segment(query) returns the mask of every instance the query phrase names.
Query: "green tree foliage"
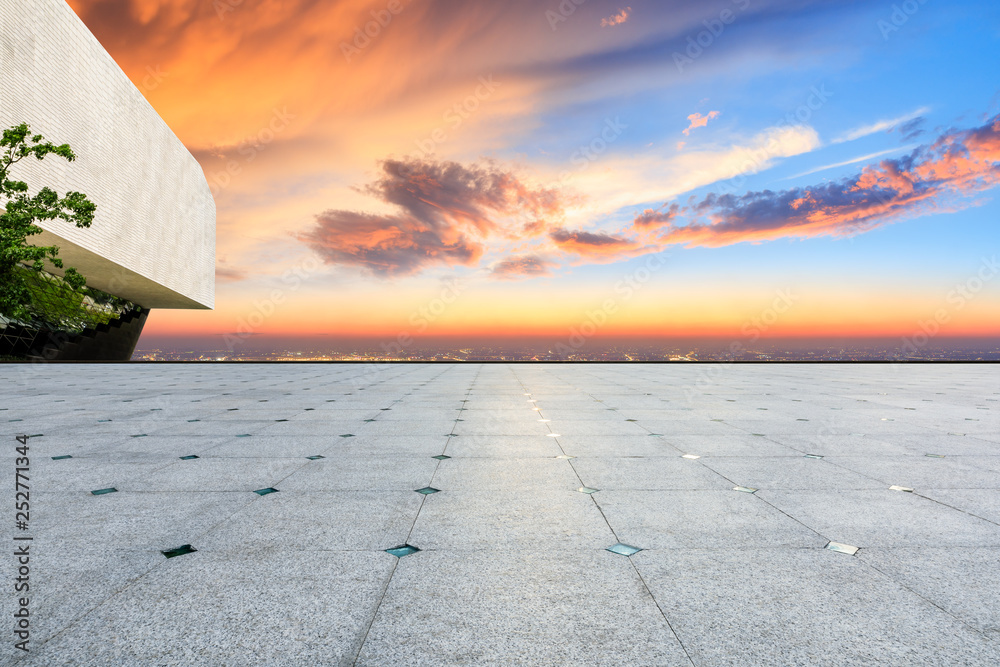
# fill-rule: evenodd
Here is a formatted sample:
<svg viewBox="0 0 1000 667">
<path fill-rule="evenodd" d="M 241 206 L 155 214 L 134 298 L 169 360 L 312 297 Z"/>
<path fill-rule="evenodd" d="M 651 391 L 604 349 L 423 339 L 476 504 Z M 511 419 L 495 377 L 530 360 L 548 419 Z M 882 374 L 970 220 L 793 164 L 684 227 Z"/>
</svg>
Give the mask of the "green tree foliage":
<svg viewBox="0 0 1000 667">
<path fill-rule="evenodd" d="M 64 268 L 62 260 L 58 258 L 58 246 L 29 246 L 27 239 L 42 232 L 42 228 L 36 225 L 36 221 L 59 219 L 73 223 L 80 228 L 90 227 L 97 207 L 80 192 L 69 192 L 62 198 L 48 187 L 44 187 L 34 196 L 29 195 L 27 183 L 10 179 L 10 169 L 28 156 L 40 160 L 51 154 L 73 161 L 77 158 L 68 144 L 58 145 L 44 141 L 42 135 L 32 135 L 27 124 L 23 123 L 5 130 L 0 141 L 0 205 L 6 205 L 0 214 L 0 314 L 15 319 L 24 319 L 29 315 L 28 307 L 31 303 L 31 292 L 24 271 L 19 269 L 23 265 L 37 272 L 42 271 L 47 260 L 57 268 Z M 65 268 L 64 281 L 78 291 L 85 285 L 85 278 L 73 268 Z"/>
</svg>

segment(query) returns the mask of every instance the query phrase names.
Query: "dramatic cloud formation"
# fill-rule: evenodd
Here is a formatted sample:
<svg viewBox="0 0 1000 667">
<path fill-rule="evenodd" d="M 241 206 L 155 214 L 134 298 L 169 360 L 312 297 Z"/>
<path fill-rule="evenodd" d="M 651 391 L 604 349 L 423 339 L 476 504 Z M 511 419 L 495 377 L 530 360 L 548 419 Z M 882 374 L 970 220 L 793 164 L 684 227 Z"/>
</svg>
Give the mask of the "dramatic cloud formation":
<svg viewBox="0 0 1000 667">
<path fill-rule="evenodd" d="M 634 218 L 633 225 L 638 228 L 644 228 L 657 227 L 672 223 L 681 212 L 679 205 L 675 203 L 666 208 L 654 209 L 647 209 Z"/>
<path fill-rule="evenodd" d="M 684 136 L 688 136 L 691 130 L 701 127 L 705 127 L 709 121 L 719 116 L 721 112 L 713 110 L 704 116 L 698 112 L 691 114 L 687 117 L 691 124 L 683 131 Z"/>
<path fill-rule="evenodd" d="M 381 164 L 383 176 L 363 189 L 365 193 L 401 209 L 401 214 L 379 215 L 340 210 L 327 210 L 316 217 L 316 226 L 298 237 L 330 263 L 358 266 L 377 276 L 388 277 L 414 274 L 433 264 L 472 265 L 479 260 L 485 249 L 484 240 L 490 237 L 516 238 L 537 233 L 547 225 L 546 219 L 561 217 L 562 203 L 556 190 L 531 189 L 515 175 L 492 164 L 465 166 L 452 162 L 437 162 L 418 160 L 386 160 Z"/>
<path fill-rule="evenodd" d="M 610 27 L 622 24 L 626 22 L 629 19 L 632 8 L 631 7 L 627 7 L 622 9 L 616 14 L 601 20 L 601 27 Z"/>
<path fill-rule="evenodd" d="M 494 278 L 511 280 L 520 278 L 546 276 L 551 275 L 551 269 L 556 264 L 536 255 L 523 255 L 510 257 L 499 262 L 493 267 L 491 274 Z"/>
<path fill-rule="evenodd" d="M 774 192 L 769 190 L 748 193 L 742 196 L 710 194 L 692 208 L 695 214 L 708 217 L 709 223 L 693 222 L 685 226 L 671 226 L 661 238 L 665 243 L 695 246 L 721 246 L 746 241 L 757 242 L 784 237 L 842 236 L 869 230 L 889 221 L 939 210 L 948 210 L 969 205 L 966 197 L 1000 184 L 1000 118 L 999 114 L 979 128 L 946 133 L 931 145 L 923 147 L 902 158 L 882 161 L 876 165 L 864 168 L 860 175 L 825 185 Z"/>
<path fill-rule="evenodd" d="M 637 242 L 618 235 L 612 235 L 604 233 L 594 233 L 580 230 L 572 231 L 561 228 L 557 228 L 550 232 L 550 237 L 559 249 L 590 259 L 609 258 L 616 258 L 627 252 L 637 250 L 640 246 Z"/>
</svg>

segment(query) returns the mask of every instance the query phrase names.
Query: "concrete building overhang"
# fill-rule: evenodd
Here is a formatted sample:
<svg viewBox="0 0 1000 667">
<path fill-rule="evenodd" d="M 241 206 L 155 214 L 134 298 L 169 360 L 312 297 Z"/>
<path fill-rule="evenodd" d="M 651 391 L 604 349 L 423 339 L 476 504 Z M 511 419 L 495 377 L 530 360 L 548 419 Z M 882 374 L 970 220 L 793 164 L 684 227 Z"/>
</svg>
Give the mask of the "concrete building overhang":
<svg viewBox="0 0 1000 667">
<path fill-rule="evenodd" d="M 69 143 L 78 158 L 72 163 L 51 155 L 43 161 L 28 159 L 17 164 L 10 177 L 27 182 L 33 192 L 46 185 L 62 195 L 70 191 L 84 192 L 98 207 L 92 227 L 82 230 L 60 220 L 39 223 L 45 232 L 28 240 L 35 245 L 57 245 L 65 265 L 77 268 L 92 286 L 150 308 L 211 309 L 214 305 L 215 277 L 215 203 L 200 165 L 64 0 L 0 0 L 0 127 L 5 128 L 24 122 L 36 133 L 57 144 Z"/>
</svg>

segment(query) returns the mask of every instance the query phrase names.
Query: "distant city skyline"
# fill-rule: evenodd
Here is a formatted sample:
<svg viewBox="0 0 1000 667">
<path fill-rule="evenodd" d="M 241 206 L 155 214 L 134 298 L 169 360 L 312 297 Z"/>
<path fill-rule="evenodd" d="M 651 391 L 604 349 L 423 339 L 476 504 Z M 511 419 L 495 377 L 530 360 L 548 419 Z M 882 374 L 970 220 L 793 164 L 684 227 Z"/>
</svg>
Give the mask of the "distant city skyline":
<svg viewBox="0 0 1000 667">
<path fill-rule="evenodd" d="M 151 337 L 136 350 L 134 359 L 149 361 L 360 361 L 380 362 L 401 361 L 668 361 L 686 362 L 725 361 L 1000 361 L 1000 341 L 994 338 L 830 339 L 810 339 L 734 340 L 705 338 L 685 339 L 574 339 L 556 340 L 544 338 L 500 339 L 489 340 L 460 337 L 416 340 L 405 346 L 393 341 L 376 342 L 369 339 L 344 339 L 333 337 L 262 337 L 231 347 L 221 337 L 180 339 L 165 337 Z"/>
<path fill-rule="evenodd" d="M 218 219 L 217 304 L 214 312 L 153 311 L 138 350 L 178 340 L 228 341 L 217 348 L 237 353 L 256 337 L 336 335 L 367 340 L 373 346 L 426 337 L 549 338 L 717 338 L 741 342 L 799 338 L 927 340 L 1000 339 L 1000 288 L 996 222 L 1000 217 L 1000 88 L 993 70 L 1000 57 L 1000 6 L 981 0 L 929 3 L 750 0 L 609 3 L 363 0 L 190 3 L 179 0 L 68 0 L 70 4 L 201 164 L 216 198 Z"/>
</svg>

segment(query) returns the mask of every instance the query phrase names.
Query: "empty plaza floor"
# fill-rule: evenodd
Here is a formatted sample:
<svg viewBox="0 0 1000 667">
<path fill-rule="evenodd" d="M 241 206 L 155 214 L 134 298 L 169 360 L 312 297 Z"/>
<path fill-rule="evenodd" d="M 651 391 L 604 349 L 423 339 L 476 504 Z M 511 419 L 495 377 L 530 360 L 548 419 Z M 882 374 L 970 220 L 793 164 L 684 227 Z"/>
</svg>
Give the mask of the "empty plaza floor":
<svg viewBox="0 0 1000 667">
<path fill-rule="evenodd" d="M 0 421 L 4 443 L 2 597 L 5 625 L 0 663 L 24 665 L 731 665 L 996 665 L 1000 655 L 1000 367 L 988 365 L 468 364 L 162 364 L 0 366 Z M 29 468 L 30 520 L 16 527 L 15 476 L 17 467 Z M 14 648 L 19 598 L 28 598 L 30 653 Z M 22 545 L 30 545 L 30 593 L 14 593 Z M 17 460 L 20 434 L 28 435 L 27 463 Z"/>
</svg>

